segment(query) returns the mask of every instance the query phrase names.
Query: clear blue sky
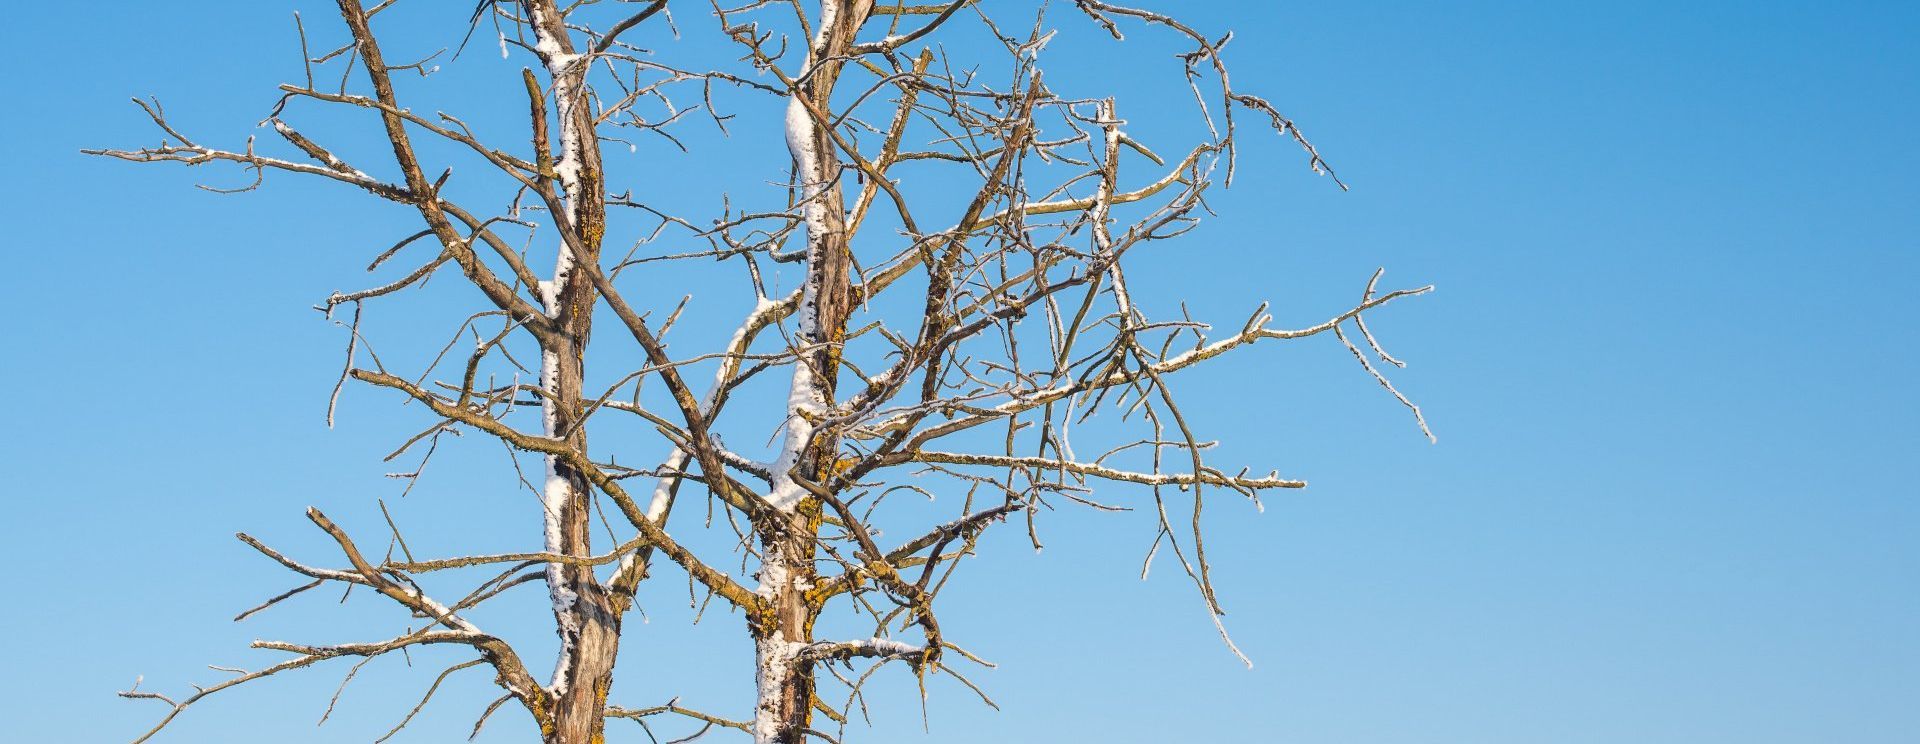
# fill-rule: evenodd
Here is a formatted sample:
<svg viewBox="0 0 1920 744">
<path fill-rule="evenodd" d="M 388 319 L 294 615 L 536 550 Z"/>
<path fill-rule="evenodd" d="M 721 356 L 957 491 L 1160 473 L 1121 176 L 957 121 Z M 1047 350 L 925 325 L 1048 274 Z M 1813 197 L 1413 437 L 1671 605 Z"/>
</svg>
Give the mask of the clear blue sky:
<svg viewBox="0 0 1920 744">
<path fill-rule="evenodd" d="M 1136 580 L 1147 523 L 1078 513 L 1052 522 L 1046 554 L 992 539 L 942 622 L 1001 669 L 974 675 L 1007 710 L 995 714 L 952 685 L 935 686 L 926 734 L 903 671 L 855 741 L 1462 743 L 1611 742 L 1904 742 L 1920 732 L 1920 493 L 1909 467 L 1916 449 L 1920 243 L 1920 5 L 1888 2 L 1197 3 L 1196 26 L 1240 34 L 1228 53 L 1241 85 L 1277 100 L 1356 188 L 1344 194 L 1307 174 L 1291 144 L 1248 145 L 1241 183 L 1211 201 L 1223 216 L 1162 262 L 1154 303 L 1189 295 L 1225 325 L 1267 299 L 1283 321 L 1318 321 L 1384 264 L 1389 284 L 1437 283 L 1440 291 L 1383 313 L 1375 322 L 1441 439 L 1432 446 L 1333 342 L 1261 351 L 1210 380 L 1254 386 L 1259 401 L 1234 400 L 1200 377 L 1189 406 L 1231 459 L 1310 478 L 1312 489 L 1272 497 L 1264 514 L 1225 500 L 1211 510 L 1218 579 L 1236 638 L 1258 665 L 1249 672 L 1222 648 L 1175 570 Z M 151 722 L 161 706 L 113 698 L 140 674 L 165 693 L 221 678 L 200 664 L 262 665 L 249 639 L 371 640 L 390 616 L 321 599 L 237 625 L 229 617 L 296 582 L 230 538 L 243 528 L 320 558 L 299 510 L 312 503 L 374 533 L 373 497 L 398 495 L 378 457 L 420 419 L 380 394 L 351 391 L 340 429 L 320 421 L 341 335 L 306 308 L 329 291 L 356 286 L 370 246 L 412 228 L 344 192 L 282 178 L 258 195 L 216 196 L 190 187 L 237 177 L 84 159 L 76 150 L 156 140 L 125 97 L 153 93 L 209 139 L 237 143 L 273 102 L 272 84 L 299 76 L 283 2 L 25 4 L 5 51 L 10 112 L 0 123 L 9 171 L 5 359 L 20 376 L 4 414 L 11 503 L 0 528 L 14 577 L 0 604 L 0 740 L 124 741 Z M 432 678 L 420 668 L 378 662 L 348 689 L 327 727 L 313 727 L 343 666 L 216 696 L 188 713 L 167 742 L 366 741 L 384 731 Z M 614 700 L 638 707 L 674 697 L 736 716 L 750 707 L 750 654 L 735 617 L 710 617 L 691 631 L 677 574 L 643 593 L 652 622 L 631 624 L 626 647 L 644 661 L 616 681 Z M 442 518 L 458 501 L 511 498 L 496 472 L 449 472 L 397 505 L 401 521 L 451 542 L 480 525 Z M 469 672 L 430 706 L 406 741 L 455 741 L 490 694 L 483 673 Z M 712 155 L 672 166 L 712 177 L 778 169 Z M 503 710 L 482 741 L 527 741 L 525 717 Z M 744 126 L 742 151 L 778 151 L 778 132 Z M 310 26 L 335 33 L 329 4 L 302 1 Z M 1075 53 L 1115 54 L 1077 41 L 1047 51 L 1063 64 Z M 1056 24 L 1084 25 L 1058 2 Z M 1156 107 L 1126 109 L 1150 128 Z"/>
</svg>

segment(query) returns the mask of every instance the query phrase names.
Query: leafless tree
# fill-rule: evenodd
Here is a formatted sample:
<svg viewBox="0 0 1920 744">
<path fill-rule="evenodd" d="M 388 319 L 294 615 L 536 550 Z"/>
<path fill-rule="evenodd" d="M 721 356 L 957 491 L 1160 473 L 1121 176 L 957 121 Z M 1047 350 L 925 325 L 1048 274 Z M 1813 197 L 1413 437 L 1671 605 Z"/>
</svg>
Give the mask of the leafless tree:
<svg viewBox="0 0 1920 744">
<path fill-rule="evenodd" d="M 330 568 L 288 556 L 243 533 L 239 539 L 308 581 L 245 614 L 329 583 L 376 592 L 420 621 L 383 641 L 321 645 L 260 640 L 286 659 L 174 698 L 136 689 L 122 694 L 171 706 L 143 742 L 202 697 L 330 659 L 367 659 L 432 643 L 469 648 L 472 657 L 439 675 L 484 664 L 504 694 L 480 719 L 510 701 L 529 713 L 546 743 L 603 742 L 608 718 L 690 717 L 692 727 L 741 729 L 759 742 L 837 741 L 815 713 L 843 728 L 874 668 L 900 661 L 922 681 L 943 674 L 980 693 L 953 665 L 974 658 L 945 633 L 936 613 L 942 588 L 991 525 L 1021 523 L 1037 549 L 1039 512 L 1068 502 L 1102 510 L 1095 484 L 1136 484 L 1158 529 L 1147 556 L 1171 552 L 1214 617 L 1220 615 L 1200 521 L 1205 495 L 1303 487 L 1304 482 L 1217 463 L 1177 402 L 1176 374 L 1262 342 L 1332 334 L 1419 420 L 1374 362 L 1397 366 L 1362 319 L 1366 312 L 1429 288 L 1378 292 L 1374 273 L 1352 304 L 1307 327 L 1278 328 L 1264 305 L 1224 333 L 1185 315 L 1155 317 L 1129 293 L 1127 258 L 1188 231 L 1206 212 L 1206 190 L 1233 177 L 1236 141 L 1246 121 L 1299 144 L 1314 172 L 1333 175 L 1299 130 L 1269 102 L 1235 87 L 1222 54 L 1232 35 L 1209 36 L 1169 15 L 1091 0 L 1056 3 L 1064 14 L 1118 39 L 1137 31 L 1171 38 L 1206 130 L 1172 152 L 1132 138 L 1115 98 L 1048 86 L 1040 62 L 1051 37 L 1043 5 L 957 1 L 889 7 L 866 0 L 736 0 L 737 6 L 644 2 L 484 0 L 464 28 L 539 61 L 500 89 L 530 124 L 518 147 L 484 143 L 465 120 L 400 98 L 397 87 L 427 89 L 440 57 L 398 62 L 375 27 L 396 1 L 338 0 L 345 40 L 315 45 L 301 26 L 302 78 L 284 86 L 266 122 L 284 144 L 215 148 L 179 132 L 157 103 L 137 102 L 165 137 L 159 146 L 94 153 L 138 162 L 227 163 L 260 180 L 282 172 L 330 180 L 418 212 L 420 229 L 377 255 L 372 271 L 428 245 L 413 267 L 372 288 L 326 297 L 320 308 L 347 328 L 347 380 L 390 391 L 431 415 L 401 451 L 471 432 L 544 460 L 540 551 L 416 560 L 389 519 L 392 548 L 379 558 L 316 508 L 306 516 L 339 546 Z M 609 705 L 623 623 L 639 587 L 662 561 L 743 620 L 754 645 L 758 698 L 749 716 L 729 718 L 680 707 Z M 777 120 L 792 161 L 785 199 L 694 220 L 650 206 L 646 194 L 675 187 L 660 162 L 606 145 L 650 136 L 684 149 L 690 126 L 734 138 L 772 131 Z M 451 267 L 482 302 L 428 367 L 406 373 L 381 365 L 360 322 L 363 306 L 397 296 Z M 690 355 L 670 354 L 665 338 L 688 300 L 647 278 L 661 261 L 712 265 L 754 301 L 738 330 Z M 506 641 L 466 617 L 521 583 L 545 584 L 561 646 L 549 678 Z M 380 127 L 390 152 L 344 154 L 293 125 L 294 112 L 315 105 L 360 110 Z M 738 53 L 727 65 L 682 65 L 639 46 L 638 37 L 717 33 Z M 672 522 L 677 531 L 730 531 L 733 555 L 697 550 L 668 529 L 688 484 L 708 498 L 708 520 Z M 645 364 L 587 373 L 595 313 L 616 322 L 612 343 L 637 345 Z M 453 160 L 479 164 L 495 201 L 461 205 L 448 196 Z M 785 388 L 778 412 L 722 418 L 750 384 Z M 473 573 L 459 599 L 430 597 L 423 576 Z M 641 423 L 654 442 L 599 438 L 608 418 Z M 1092 457 L 1069 441 L 1075 428 L 1097 430 L 1113 446 Z M 822 618 L 868 625 L 861 638 L 818 637 Z M 652 469 L 615 464 L 637 445 L 666 454 Z M 793 265 L 805 279 L 784 292 L 769 273 L 773 265 Z M 762 437 L 777 422 L 765 452 L 724 444 Z M 596 513 L 605 521 L 609 540 L 594 548 Z M 1118 421 L 1086 424 L 1104 406 Z M 928 500 L 947 515 L 925 524 Z"/>
</svg>

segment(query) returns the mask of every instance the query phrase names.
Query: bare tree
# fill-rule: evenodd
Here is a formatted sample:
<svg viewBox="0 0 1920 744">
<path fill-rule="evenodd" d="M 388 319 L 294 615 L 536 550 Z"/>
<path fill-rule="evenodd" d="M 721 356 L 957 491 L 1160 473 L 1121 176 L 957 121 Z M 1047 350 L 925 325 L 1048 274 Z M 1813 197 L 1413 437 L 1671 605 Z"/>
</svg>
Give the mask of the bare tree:
<svg viewBox="0 0 1920 744">
<path fill-rule="evenodd" d="M 1158 530 L 1146 558 L 1170 551 L 1217 622 L 1220 614 L 1201 526 L 1204 497 L 1216 490 L 1249 498 L 1304 482 L 1216 464 L 1175 397 L 1175 374 L 1261 342 L 1332 334 L 1419 420 L 1374 362 L 1397 366 L 1362 320 L 1365 312 L 1430 288 L 1377 292 L 1375 272 L 1352 304 L 1307 327 L 1278 328 L 1264 305 L 1224 334 L 1184 314 L 1156 318 L 1128 291 L 1127 258 L 1194 227 L 1210 186 L 1232 180 L 1240 117 L 1298 143 L 1314 171 L 1333 177 L 1311 144 L 1271 103 L 1235 88 L 1221 53 L 1233 36 L 1208 36 L 1169 15 L 1092 0 L 1072 0 L 1072 15 L 1119 40 L 1135 29 L 1168 36 L 1188 49 L 1179 59 L 1206 130 L 1167 157 L 1130 135 L 1115 98 L 1049 87 L 1039 64 L 1052 35 L 1041 7 L 992 11 L 974 0 L 890 7 L 865 0 L 768 0 L 681 8 L 737 49 L 730 65 L 679 65 L 636 45 L 643 32 L 662 38 L 676 22 L 666 0 L 624 3 L 485 0 L 468 19 L 467 38 L 486 25 L 539 63 L 510 84 L 530 124 L 523 146 L 485 144 L 465 120 L 399 99 L 395 77 L 425 78 L 438 57 L 396 63 L 374 25 L 395 1 L 337 0 L 348 39 L 314 50 L 301 27 L 303 80 L 285 85 L 268 118 L 287 155 L 203 145 L 176 129 L 157 103 L 137 102 L 165 136 L 160 146 L 92 152 L 138 162 L 226 163 L 252 173 L 255 188 L 270 171 L 328 179 L 416 211 L 422 226 L 374 259 L 378 270 L 419 243 L 434 247 L 414 268 L 370 289 L 328 296 L 320 308 L 347 328 L 347 379 L 390 391 L 432 414 L 400 452 L 468 431 L 542 458 L 543 547 L 535 552 L 415 559 L 390 519 L 387 555 L 377 560 L 317 508 L 306 515 L 338 545 L 337 569 L 294 559 L 242 533 L 241 540 L 309 581 L 241 616 L 328 583 L 374 591 L 421 622 L 383 641 L 326 645 L 257 641 L 289 658 L 174 698 L 136 689 L 122 694 L 172 706 L 143 742 L 199 699 L 234 686 L 335 658 L 369 658 L 428 644 L 467 647 L 472 657 L 440 674 L 485 664 L 503 693 L 479 721 L 510 700 L 529 713 L 547 743 L 603 742 L 607 719 L 681 715 L 700 728 L 739 728 L 759 742 L 837 741 L 813 716 L 844 726 L 874 668 L 901 661 L 922 681 L 943 674 L 980 693 L 950 662 L 974 659 L 943 632 L 936 610 L 941 590 L 991 525 L 1019 522 L 1038 549 L 1038 513 L 1063 502 L 1112 511 L 1092 495 L 1096 484 L 1131 484 L 1146 495 Z M 727 718 L 681 707 L 609 705 L 623 621 L 642 582 L 663 558 L 705 596 L 739 613 L 754 644 L 758 698 L 750 716 Z M 694 220 L 650 206 L 647 192 L 674 188 L 656 159 L 609 157 L 605 144 L 652 136 L 682 150 L 699 117 L 732 137 L 768 132 L 776 109 L 792 162 L 782 201 Z M 382 365 L 360 323 L 363 306 L 417 287 L 452 264 L 482 302 L 428 366 L 405 374 Z M 741 279 L 754 304 L 735 332 L 692 355 L 671 355 L 664 339 L 687 303 L 646 278 L 662 262 L 702 262 Z M 520 583 L 544 583 L 561 646 L 544 681 L 519 651 L 465 616 Z M 378 123 L 391 152 L 351 157 L 387 160 L 376 177 L 290 123 L 296 106 L 359 108 Z M 721 427 L 755 440 L 753 412 L 722 419 L 749 385 L 785 387 L 771 446 L 763 452 L 726 445 Z M 697 549 L 667 529 L 689 481 L 720 516 L 675 527 L 730 533 L 733 555 Z M 617 323 L 615 343 L 637 346 L 645 364 L 587 374 L 586 356 L 597 311 Z M 498 194 L 492 204 L 459 204 L 447 194 L 453 168 L 426 154 L 458 152 Z M 424 575 L 477 572 L 457 601 L 430 597 Z M 657 443 L 602 439 L 607 418 L 641 423 Z M 667 452 L 650 470 L 615 464 L 638 444 Z M 804 273 L 799 288 L 779 290 L 767 269 L 784 263 Z M 820 637 L 822 620 L 867 625 L 857 638 Z M 1106 450 L 1076 449 L 1068 434 L 1092 429 Z M 947 514 L 928 525 L 925 507 L 895 507 L 904 494 Z M 594 547 L 595 514 L 607 512 L 607 543 Z M 1082 426 L 1104 406 L 1119 422 Z M 632 250 L 606 252 L 616 228 Z"/>
</svg>

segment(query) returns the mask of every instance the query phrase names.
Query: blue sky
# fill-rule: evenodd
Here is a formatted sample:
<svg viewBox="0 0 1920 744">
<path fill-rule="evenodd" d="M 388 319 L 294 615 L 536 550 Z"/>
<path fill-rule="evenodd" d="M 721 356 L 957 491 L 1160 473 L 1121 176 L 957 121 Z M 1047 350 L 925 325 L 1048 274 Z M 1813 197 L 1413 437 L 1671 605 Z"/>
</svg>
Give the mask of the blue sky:
<svg viewBox="0 0 1920 744">
<path fill-rule="evenodd" d="M 1132 517 L 1062 514 L 1038 557 L 1011 534 L 989 541 L 942 622 L 1001 668 L 974 675 L 1006 710 L 993 713 L 953 685 L 934 688 L 924 733 L 908 675 L 897 672 L 860 741 L 1719 742 L 1899 742 L 1920 730 L 1920 491 L 1902 465 L 1917 446 L 1913 278 L 1920 267 L 1920 54 L 1920 8 L 1908 3 L 1305 3 L 1210 3 L 1188 11 L 1197 27 L 1238 32 L 1228 54 L 1238 84 L 1274 99 L 1309 132 L 1354 191 L 1313 178 L 1290 143 L 1250 138 L 1235 187 L 1210 199 L 1219 216 L 1186 245 L 1150 260 L 1147 300 L 1167 309 L 1183 297 L 1225 326 L 1268 299 L 1282 323 L 1311 324 L 1352 299 L 1377 265 L 1390 285 L 1436 283 L 1439 291 L 1382 312 L 1373 327 L 1410 367 L 1395 379 L 1423 405 L 1440 441 L 1433 446 L 1332 340 L 1262 351 L 1192 381 L 1188 407 L 1232 459 L 1310 479 L 1311 489 L 1271 497 L 1263 514 L 1226 500 L 1210 508 L 1216 575 L 1249 671 L 1221 647 L 1177 570 L 1136 579 L 1151 527 Z M 155 139 L 126 97 L 151 93 L 208 139 L 239 142 L 299 71 L 284 3 L 128 4 L 85 16 L 49 3 L 23 8 L 7 56 L 14 111 L 2 120 L 9 204 L 6 361 L 24 374 L 5 413 L 14 504 L 0 531 L 16 562 L 1 621 L 0 738 L 23 741 L 132 739 L 161 707 L 112 697 L 141 673 L 160 692 L 220 678 L 202 664 L 262 665 L 249 639 L 369 640 L 388 615 L 326 598 L 234 625 L 231 615 L 296 583 L 230 538 L 241 529 L 320 557 L 299 510 L 312 503 L 373 532 L 378 495 L 429 540 L 534 540 L 515 520 L 444 516 L 462 503 L 518 508 L 501 470 L 456 465 L 402 501 L 379 458 L 421 421 L 373 391 L 350 391 L 338 429 L 320 421 L 343 338 L 308 307 L 331 291 L 358 285 L 366 258 L 410 223 L 341 191 L 282 178 L 258 194 L 218 197 L 190 186 L 238 176 L 83 159 L 80 147 L 143 145 Z M 188 712 L 167 741 L 358 741 L 383 733 L 432 679 L 431 661 L 369 666 L 325 728 L 313 727 L 344 668 L 315 671 L 212 698 Z M 616 681 L 615 701 L 639 707 L 674 697 L 738 716 L 750 706 L 750 652 L 733 616 L 689 622 L 679 580 L 652 582 L 625 645 L 642 663 Z M 1049 49 L 1062 80 L 1106 81 L 1141 128 L 1165 127 L 1143 64 L 1081 34 Z M 744 125 L 738 152 L 673 162 L 695 187 L 778 177 L 778 132 Z M 475 672 L 438 697 L 405 741 L 450 741 L 492 695 Z M 526 741 L 527 722 L 504 712 L 481 740 Z M 496 86 L 505 67 L 483 42 L 473 90 Z M 458 31 L 420 24 L 420 47 L 453 43 Z M 327 5 L 301 2 L 311 27 L 334 31 Z M 1083 26 L 1063 5 L 1053 23 Z"/>
</svg>

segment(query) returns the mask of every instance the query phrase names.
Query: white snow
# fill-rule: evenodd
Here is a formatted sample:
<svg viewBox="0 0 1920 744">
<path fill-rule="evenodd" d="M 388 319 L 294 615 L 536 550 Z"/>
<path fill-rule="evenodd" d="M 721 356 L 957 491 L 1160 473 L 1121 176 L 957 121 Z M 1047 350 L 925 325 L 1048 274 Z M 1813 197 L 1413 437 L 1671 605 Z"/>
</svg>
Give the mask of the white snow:
<svg viewBox="0 0 1920 744">
<path fill-rule="evenodd" d="M 579 177 L 579 151 L 585 141 L 573 115 L 573 107 L 579 104 L 577 90 L 568 69 L 577 56 L 563 52 L 560 41 L 544 33 L 543 10 L 534 4 L 531 25 L 536 37 L 535 49 L 546 64 L 554 83 L 555 106 L 561 134 L 561 157 L 555 167 L 569 208 L 574 207 L 582 189 Z M 580 628 L 568 616 L 578 597 L 563 580 L 564 565 L 550 562 L 547 567 L 547 579 L 563 645 L 554 670 L 552 688 L 557 694 L 564 691 L 568 683 L 566 672 Z M 575 496 L 571 482 L 557 475 L 556 456 L 544 457 L 547 477 L 542 496 L 545 519 L 546 550 L 556 554 L 567 554 L 562 544 L 560 518 L 565 505 Z M 551 350 L 542 350 L 541 387 L 550 393 L 542 399 L 545 436 L 559 437 L 557 388 L 560 360 Z M 540 289 L 548 317 L 557 317 L 560 310 L 559 295 L 575 267 L 576 258 L 563 239 L 558 248 L 552 279 L 540 282 Z"/>
<path fill-rule="evenodd" d="M 792 672 L 792 660 L 801 645 L 776 638 L 766 638 L 758 640 L 756 652 L 756 685 L 758 701 L 751 732 L 757 744 L 770 744 L 776 741 L 779 723 L 772 708 L 777 704 L 778 692 L 786 683 Z"/>
<path fill-rule="evenodd" d="M 814 432 L 814 425 L 807 417 L 825 411 L 826 406 L 810 366 L 798 361 L 794 368 L 787 404 L 788 414 L 784 427 L 784 438 L 772 467 L 772 487 L 769 500 L 776 509 L 791 510 L 806 496 L 805 490 L 792 480 L 790 473 Z M 818 197 L 827 184 L 826 174 L 820 173 L 823 158 L 817 148 L 817 124 L 796 93 L 789 102 L 785 116 L 785 137 L 801 185 L 802 211 L 808 238 L 808 265 L 812 266 L 823 257 L 817 255 L 820 238 L 827 230 L 825 206 Z M 799 336 L 803 345 L 819 343 L 818 328 L 814 318 L 818 288 L 810 278 L 802 288 L 802 298 L 796 314 Z M 827 33 L 839 11 L 839 2 L 826 0 L 822 4 L 820 27 L 813 46 L 816 50 L 824 45 Z M 815 61 L 811 53 L 797 76 L 807 75 Z"/>
</svg>

